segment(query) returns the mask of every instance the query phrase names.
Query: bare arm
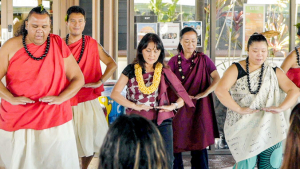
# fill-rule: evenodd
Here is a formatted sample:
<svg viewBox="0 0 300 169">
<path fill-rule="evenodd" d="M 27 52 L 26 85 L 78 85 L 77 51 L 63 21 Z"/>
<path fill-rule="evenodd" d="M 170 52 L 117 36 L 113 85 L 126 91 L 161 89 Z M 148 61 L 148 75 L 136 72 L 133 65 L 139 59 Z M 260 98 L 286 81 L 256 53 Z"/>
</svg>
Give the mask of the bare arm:
<svg viewBox="0 0 300 169">
<path fill-rule="evenodd" d="M 296 64 L 297 59 L 296 61 L 296 52 L 294 49 L 285 59 L 282 64 L 281 67 L 285 73 L 292 67 L 294 66 L 298 66 Z"/>
<path fill-rule="evenodd" d="M 184 106 L 184 101 L 183 99 L 179 97 L 176 101 L 176 102 L 178 106 L 175 106 L 177 105 L 171 103 L 171 105 L 168 105 L 158 106 L 154 108 L 160 109 L 159 112 L 166 112 L 175 110 L 180 108 Z"/>
<path fill-rule="evenodd" d="M 1 80 L 5 75 L 6 75 L 9 62 L 9 58 L 11 58 L 12 56 L 10 57 L 10 53 L 11 49 L 15 49 L 17 47 L 13 44 L 15 44 L 15 39 L 17 38 L 13 38 L 9 40 L 0 48 L 0 89 L 0 97 L 13 105 L 17 105 L 21 104 L 24 105 L 28 103 L 34 103 L 34 101 L 26 97 L 14 97 L 10 92 L 4 85 Z M 15 53 L 11 54 L 14 55 L 14 54 Z"/>
<path fill-rule="evenodd" d="M 102 82 L 104 82 L 110 78 L 117 68 L 117 65 L 111 56 L 105 52 L 104 48 L 99 44 L 98 43 L 98 48 L 100 59 L 103 63 L 107 66 L 105 71 L 101 78 L 98 82 L 94 83 L 89 83 L 84 85 L 84 87 L 89 87 L 96 88 L 102 85 Z"/>
<path fill-rule="evenodd" d="M 229 94 L 229 89 L 233 86 L 237 79 L 238 75 L 238 71 L 235 65 L 231 65 L 226 71 L 223 76 L 219 82 L 215 91 L 215 93 L 222 104 L 228 108 L 238 113 L 243 114 L 248 114 L 257 112 L 260 110 L 253 110 L 249 108 L 243 108 L 238 105 Z"/>
<path fill-rule="evenodd" d="M 287 95 L 285 99 L 278 107 L 274 107 L 264 108 L 264 110 L 270 112 L 274 113 L 278 113 L 286 110 L 293 106 L 295 103 L 300 94 L 299 88 L 286 76 L 284 72 L 277 68 L 276 70 L 276 74 L 279 84 L 279 86 Z"/>
<path fill-rule="evenodd" d="M 72 55 L 68 56 L 70 57 L 64 58 L 64 63 L 65 71 L 67 78 L 70 82 L 69 86 L 58 96 L 48 96 L 40 98 L 40 101 L 43 102 L 48 102 L 48 104 L 60 104 L 76 95 L 76 94 L 81 88 L 84 84 L 84 78 L 82 73 L 75 59 Z"/>
<path fill-rule="evenodd" d="M 200 93 L 194 97 L 192 98 L 194 99 L 198 99 L 203 98 L 207 96 L 215 90 L 219 81 L 220 81 L 220 77 L 216 69 L 215 71 L 213 71 L 210 75 L 212 79 L 213 80 L 211 84 L 204 92 Z"/>
<path fill-rule="evenodd" d="M 133 102 L 130 101 L 120 94 L 128 82 L 128 77 L 123 74 L 122 73 L 119 79 L 115 85 L 113 89 L 110 97 L 114 100 L 121 105 L 125 107 L 131 108 L 135 110 L 148 110 L 153 108 L 154 107 L 143 105 L 137 105 Z"/>
</svg>

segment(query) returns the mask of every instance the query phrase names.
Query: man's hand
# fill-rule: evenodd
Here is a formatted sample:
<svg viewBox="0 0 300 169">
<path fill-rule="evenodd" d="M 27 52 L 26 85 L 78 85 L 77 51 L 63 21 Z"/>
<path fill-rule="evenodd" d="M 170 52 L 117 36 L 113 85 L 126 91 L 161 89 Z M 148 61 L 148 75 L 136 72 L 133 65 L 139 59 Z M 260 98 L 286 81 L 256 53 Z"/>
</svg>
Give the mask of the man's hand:
<svg viewBox="0 0 300 169">
<path fill-rule="evenodd" d="M 58 105 L 64 102 L 59 96 L 45 96 L 47 97 L 43 97 L 38 100 L 41 102 L 48 103 L 48 105 L 58 104 L 56 105 Z"/>
<path fill-rule="evenodd" d="M 10 104 L 15 105 L 25 105 L 27 104 L 34 103 L 36 102 L 26 97 L 14 97 L 12 98 L 8 100 L 7 100 Z"/>
</svg>

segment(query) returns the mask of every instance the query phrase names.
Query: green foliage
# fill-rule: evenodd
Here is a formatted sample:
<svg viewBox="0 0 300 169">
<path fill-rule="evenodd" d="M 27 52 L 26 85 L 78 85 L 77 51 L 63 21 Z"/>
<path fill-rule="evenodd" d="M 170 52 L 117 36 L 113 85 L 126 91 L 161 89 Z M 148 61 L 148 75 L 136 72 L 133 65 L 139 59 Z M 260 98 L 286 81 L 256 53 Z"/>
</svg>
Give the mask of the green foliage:
<svg viewBox="0 0 300 169">
<path fill-rule="evenodd" d="M 297 25 L 293 25 L 297 27 L 298 30 L 300 27 L 300 23 L 295 24 Z"/>
<path fill-rule="evenodd" d="M 158 22 L 171 22 L 176 21 L 178 17 L 181 13 L 176 11 L 176 7 L 179 0 L 172 0 L 172 3 L 163 3 L 162 0 L 150 0 L 150 3 L 148 8 L 153 11 L 158 18 Z"/>
<path fill-rule="evenodd" d="M 284 13 L 288 13 L 288 7 L 285 5 L 289 2 L 286 0 L 279 0 L 277 4 L 273 4 L 268 6 L 268 10 L 273 10 L 268 12 L 266 16 L 267 20 L 266 25 L 265 27 L 267 32 L 268 31 L 273 30 L 279 32 L 279 35 L 274 37 L 268 38 L 270 54 L 270 56 L 274 56 L 275 53 L 283 50 L 288 50 L 289 38 L 289 34 L 288 25 L 287 27 L 288 22 L 284 16 Z"/>
<path fill-rule="evenodd" d="M 166 50 L 168 53 L 170 57 L 176 56 L 174 54 L 174 53 L 169 50 Z"/>
</svg>

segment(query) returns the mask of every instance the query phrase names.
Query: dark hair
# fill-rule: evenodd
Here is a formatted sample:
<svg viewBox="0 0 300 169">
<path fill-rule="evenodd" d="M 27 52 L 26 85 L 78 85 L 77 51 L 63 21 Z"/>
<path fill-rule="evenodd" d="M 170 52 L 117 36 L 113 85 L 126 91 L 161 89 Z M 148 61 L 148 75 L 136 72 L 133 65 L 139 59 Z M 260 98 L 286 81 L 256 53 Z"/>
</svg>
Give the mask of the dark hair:
<svg viewBox="0 0 300 169">
<path fill-rule="evenodd" d="M 50 15 L 46 9 L 41 5 L 38 6 L 32 9 L 31 10 L 26 18 L 23 22 L 22 24 L 15 33 L 15 35 L 14 33 L 15 37 L 22 35 L 23 36 L 28 34 L 27 30 L 25 29 L 26 27 L 25 22 L 28 21 L 29 17 L 34 13 L 42 15 L 47 14 L 50 19 Z"/>
<path fill-rule="evenodd" d="M 299 26 L 297 33 L 297 35 L 299 35 L 300 37 L 300 28 Z"/>
<path fill-rule="evenodd" d="M 268 43 L 267 40 L 265 36 L 256 32 L 255 33 L 251 35 L 248 41 L 247 46 L 247 51 L 249 51 L 249 47 L 251 46 L 253 42 L 262 42 L 262 41 L 266 42 L 266 43 L 268 47 Z"/>
<path fill-rule="evenodd" d="M 82 8 L 78 6 L 71 6 L 67 11 L 67 12 L 66 16 L 65 21 L 68 21 L 69 17 L 69 15 L 71 15 L 73 13 L 79 13 L 83 15 L 84 17 L 85 18 L 86 18 L 85 14 L 85 10 Z"/>
<path fill-rule="evenodd" d="M 116 120 L 110 127 L 106 136 L 103 144 L 100 150 L 100 158 L 99 169 L 163 169 L 167 168 L 167 160 L 166 153 L 162 138 L 156 126 L 150 121 L 136 114 L 130 115 L 122 115 L 116 119 Z"/>
<path fill-rule="evenodd" d="M 152 42 L 156 45 L 156 49 L 160 50 L 161 51 L 158 59 L 156 63 L 155 64 L 154 62 L 153 68 L 155 68 L 156 64 L 157 63 L 159 62 L 164 66 L 165 51 L 164 48 L 163 44 L 160 38 L 157 34 L 153 33 L 147 33 L 141 40 L 137 48 L 137 52 L 135 60 L 134 59 L 133 63 L 137 63 L 143 68 L 145 68 L 145 61 L 143 56 L 142 51 L 143 50 L 147 47 L 150 42 Z"/>
<path fill-rule="evenodd" d="M 194 28 L 190 27 L 187 27 L 183 28 L 180 32 L 180 40 L 181 40 L 184 34 L 188 32 L 192 32 L 191 31 L 195 33 L 196 33 L 196 37 L 197 36 L 197 32 Z M 180 53 L 183 49 L 181 43 L 179 42 L 177 49 L 178 52 Z"/>
<path fill-rule="evenodd" d="M 281 169 L 300 169 L 300 160 L 299 162 L 300 154 L 300 103 L 298 103 L 293 109 L 290 118 L 290 125 L 286 141 L 286 145 L 285 149 L 283 162 L 282 167 Z"/>
</svg>

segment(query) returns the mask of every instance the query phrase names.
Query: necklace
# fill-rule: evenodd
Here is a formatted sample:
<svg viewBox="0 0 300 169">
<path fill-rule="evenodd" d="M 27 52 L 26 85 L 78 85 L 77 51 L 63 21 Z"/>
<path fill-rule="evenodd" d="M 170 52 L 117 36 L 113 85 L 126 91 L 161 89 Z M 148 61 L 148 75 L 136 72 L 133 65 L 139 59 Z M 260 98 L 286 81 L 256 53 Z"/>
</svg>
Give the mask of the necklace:
<svg viewBox="0 0 300 169">
<path fill-rule="evenodd" d="M 299 50 L 298 52 L 297 47 L 295 47 L 295 49 L 297 56 L 297 63 L 300 67 L 299 54 Z"/>
<path fill-rule="evenodd" d="M 82 35 L 82 46 L 81 51 L 79 56 L 79 60 L 78 58 L 77 62 L 78 64 L 81 60 L 83 55 L 85 44 L 85 38 L 83 34 Z M 68 46 L 69 34 L 67 34 L 66 39 L 66 43 Z"/>
<path fill-rule="evenodd" d="M 138 83 L 139 90 L 144 94 L 146 94 L 148 95 L 152 93 L 157 90 L 158 87 L 160 83 L 161 78 L 161 74 L 163 65 L 161 63 L 157 63 L 155 67 L 153 79 L 152 85 L 148 87 L 145 85 L 142 73 L 142 69 L 140 65 L 138 64 L 136 64 L 134 65 L 135 71 L 136 80 Z"/>
<path fill-rule="evenodd" d="M 185 78 L 185 76 L 183 74 L 183 70 L 181 65 L 182 61 L 180 53 L 178 56 L 178 66 L 179 70 L 182 80 L 186 79 Z M 192 62 L 190 66 L 190 70 L 194 67 L 195 63 L 194 64 L 194 59 L 193 57 Z M 196 56 L 197 52 L 196 51 L 192 54 L 193 56 L 192 57 Z"/>
<path fill-rule="evenodd" d="M 42 56 L 38 57 L 34 57 L 28 50 L 27 46 L 25 42 L 26 35 L 24 35 L 22 39 L 22 42 L 26 52 L 31 58 L 38 61 L 41 60 L 47 56 L 50 46 L 50 35 L 48 35 L 47 40 L 47 42 L 44 54 Z"/>
<path fill-rule="evenodd" d="M 248 88 L 251 94 L 257 94 L 259 91 L 261 87 L 262 82 L 262 78 L 264 70 L 264 62 L 262 65 L 260 73 L 259 78 L 258 86 L 256 91 L 252 91 L 251 88 L 250 80 L 249 69 L 249 57 L 247 57 L 246 62 L 246 66 L 247 80 L 248 84 L 247 82 Z"/>
</svg>

